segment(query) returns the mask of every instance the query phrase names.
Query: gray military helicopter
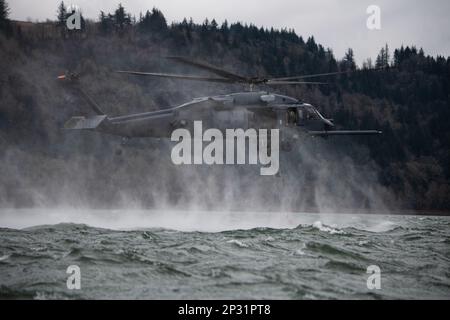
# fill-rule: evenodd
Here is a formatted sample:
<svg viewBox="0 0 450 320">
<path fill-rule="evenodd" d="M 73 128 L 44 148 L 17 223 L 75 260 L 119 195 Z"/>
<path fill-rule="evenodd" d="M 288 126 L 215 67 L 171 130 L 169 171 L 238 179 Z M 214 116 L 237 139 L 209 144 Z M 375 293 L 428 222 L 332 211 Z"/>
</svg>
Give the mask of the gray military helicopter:
<svg viewBox="0 0 450 320">
<path fill-rule="evenodd" d="M 160 110 L 112 117 L 108 116 L 92 98 L 78 85 L 78 88 L 97 115 L 86 117 L 73 117 L 65 123 L 65 129 L 80 130 L 90 130 L 108 134 L 117 135 L 125 138 L 142 137 L 169 138 L 174 130 L 180 128 L 188 129 L 192 134 L 195 121 L 202 120 L 204 128 L 216 128 L 220 130 L 240 128 L 245 130 L 249 128 L 280 129 L 281 150 L 290 151 L 294 140 L 298 139 L 301 134 L 324 137 L 340 135 L 376 135 L 383 132 L 376 130 L 335 130 L 333 120 L 325 118 L 316 108 L 309 104 L 292 97 L 263 91 L 253 91 L 254 86 L 264 85 L 268 86 L 310 84 L 317 85 L 326 83 L 303 81 L 305 79 L 349 73 L 350 71 L 336 72 L 277 78 L 245 77 L 202 62 L 194 61 L 184 57 L 167 57 L 174 61 L 206 70 L 217 75 L 212 77 L 161 73 L 130 71 L 117 71 L 118 73 L 134 75 L 186 80 L 248 85 L 251 90 L 242 92 L 196 98 L 190 101 L 180 105 Z M 77 83 L 78 75 L 70 73 L 57 77 L 62 80 L 70 80 Z"/>
</svg>

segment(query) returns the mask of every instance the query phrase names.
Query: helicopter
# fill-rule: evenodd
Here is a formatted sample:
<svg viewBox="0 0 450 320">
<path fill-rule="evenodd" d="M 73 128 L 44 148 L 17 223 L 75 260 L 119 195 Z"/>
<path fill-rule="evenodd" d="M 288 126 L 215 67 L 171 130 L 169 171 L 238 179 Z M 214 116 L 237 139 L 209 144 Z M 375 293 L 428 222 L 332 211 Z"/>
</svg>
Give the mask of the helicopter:
<svg viewBox="0 0 450 320">
<path fill-rule="evenodd" d="M 232 84 L 241 84 L 248 85 L 250 90 L 241 92 L 195 98 L 188 102 L 175 106 L 155 111 L 117 116 L 108 116 L 79 84 L 78 89 L 96 114 L 88 117 L 79 116 L 73 117 L 65 123 L 64 128 L 72 130 L 88 130 L 120 136 L 126 139 L 137 137 L 170 138 L 172 131 L 183 127 L 193 133 L 195 121 L 201 120 L 205 128 L 216 128 L 223 131 L 232 128 L 248 129 L 253 128 L 280 129 L 281 149 L 285 151 L 290 151 L 294 142 L 302 133 L 311 136 L 327 137 L 332 136 L 363 135 L 377 135 L 383 133 L 378 130 L 335 130 L 333 120 L 325 117 L 312 105 L 296 98 L 267 91 L 253 91 L 255 86 L 299 85 L 303 84 L 312 85 L 327 84 L 323 82 L 307 81 L 303 79 L 350 73 L 355 71 L 345 71 L 275 78 L 257 77 L 246 77 L 217 67 L 204 62 L 195 61 L 185 57 L 167 57 L 167 59 L 204 70 L 216 75 L 214 76 L 203 76 L 163 73 L 119 70 L 118 73 L 145 77 L 153 77 Z M 61 80 L 67 80 L 77 83 L 79 76 L 73 72 L 57 77 Z"/>
</svg>

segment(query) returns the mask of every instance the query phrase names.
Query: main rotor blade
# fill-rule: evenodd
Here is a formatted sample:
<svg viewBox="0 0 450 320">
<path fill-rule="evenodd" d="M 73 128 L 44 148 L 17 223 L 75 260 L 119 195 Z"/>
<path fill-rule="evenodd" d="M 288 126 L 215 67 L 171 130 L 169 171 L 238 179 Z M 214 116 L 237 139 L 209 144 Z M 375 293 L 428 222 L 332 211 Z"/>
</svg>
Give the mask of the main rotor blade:
<svg viewBox="0 0 450 320">
<path fill-rule="evenodd" d="M 268 80 L 268 82 L 264 84 L 269 85 L 298 85 L 303 84 L 320 85 L 325 85 L 329 83 L 321 82 L 317 82 L 299 81 L 276 81 Z"/>
<path fill-rule="evenodd" d="M 220 83 L 235 83 L 236 81 L 230 79 L 218 78 L 202 77 L 198 76 L 182 75 L 173 74 L 159 73 L 142 72 L 132 71 L 115 71 L 118 73 L 129 74 L 141 76 L 150 76 L 168 78 L 177 79 L 181 79 L 197 81 L 219 82 Z"/>
<path fill-rule="evenodd" d="M 209 71 L 218 75 L 222 77 L 242 82 L 248 82 L 247 78 L 228 71 L 222 69 L 208 64 L 203 62 L 194 61 L 184 57 L 171 56 L 166 58 L 172 60 L 176 61 L 192 66 Z"/>
<path fill-rule="evenodd" d="M 288 80 L 303 79 L 316 77 L 327 76 L 343 74 L 347 74 L 359 72 L 368 71 L 377 71 L 387 69 L 383 67 L 382 68 L 362 69 L 356 70 L 352 70 L 333 72 L 316 74 L 302 75 L 286 77 L 278 78 L 271 78 L 268 80 L 281 80 L 279 81 Z"/>
</svg>

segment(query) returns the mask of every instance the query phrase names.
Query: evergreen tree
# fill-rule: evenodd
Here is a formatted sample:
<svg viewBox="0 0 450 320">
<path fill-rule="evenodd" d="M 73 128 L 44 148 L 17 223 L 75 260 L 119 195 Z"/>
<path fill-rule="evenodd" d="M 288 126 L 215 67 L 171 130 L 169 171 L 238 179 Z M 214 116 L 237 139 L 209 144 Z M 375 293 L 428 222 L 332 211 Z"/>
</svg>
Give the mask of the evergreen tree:
<svg viewBox="0 0 450 320">
<path fill-rule="evenodd" d="M 163 14 L 159 9 L 155 8 L 152 9 L 151 20 L 151 29 L 154 31 L 163 31 L 167 29 L 167 23 L 165 18 Z"/>
<path fill-rule="evenodd" d="M 345 54 L 343 63 L 344 69 L 345 70 L 356 70 L 356 64 L 354 58 L 354 53 L 352 48 L 348 48 L 347 52 Z"/>
<path fill-rule="evenodd" d="M 0 0 L 0 22 L 6 21 L 8 19 L 9 13 L 9 7 L 5 0 Z"/>
<path fill-rule="evenodd" d="M 309 37 L 306 43 L 306 45 L 309 51 L 314 52 L 316 52 L 318 49 L 317 45 L 313 36 Z"/>
<path fill-rule="evenodd" d="M 151 30 L 151 14 L 149 10 L 147 10 L 145 14 L 142 16 L 138 25 L 139 30 L 143 32 L 147 32 Z"/>
<path fill-rule="evenodd" d="M 110 33 L 113 30 L 114 22 L 113 16 L 110 14 L 106 14 L 102 11 L 101 10 L 99 17 L 99 27 L 101 34 L 106 35 Z"/>
<path fill-rule="evenodd" d="M 120 32 L 121 32 L 129 26 L 131 25 L 131 17 L 126 11 L 122 4 L 120 3 L 113 16 L 115 29 Z"/>
<path fill-rule="evenodd" d="M 214 18 L 211 22 L 211 26 L 210 24 L 211 30 L 215 30 L 213 31 L 217 30 L 218 24 Z"/>
<path fill-rule="evenodd" d="M 222 32 L 227 32 L 229 29 L 228 25 L 228 21 L 226 19 L 222 24 L 220 29 L 221 29 Z"/>
<path fill-rule="evenodd" d="M 0 0 L 0 29 L 4 29 L 8 23 L 9 9 L 8 5 L 5 0 Z"/>
<path fill-rule="evenodd" d="M 165 18 L 161 11 L 157 8 L 153 8 L 151 12 L 147 10 L 145 14 L 142 18 L 138 26 L 139 30 L 143 32 L 162 32 L 167 30 L 167 23 Z M 188 24 L 185 18 L 181 25 L 187 28 Z"/>
<path fill-rule="evenodd" d="M 9 13 L 9 7 L 5 0 L 0 0 L 0 30 L 3 30 L 8 32 L 9 34 L 10 28 L 10 24 L 8 19 Z"/>
<path fill-rule="evenodd" d="M 385 53 L 384 62 L 384 66 L 387 67 L 390 65 L 390 54 L 389 49 L 387 43 L 385 45 Z"/>
<path fill-rule="evenodd" d="M 378 68 L 385 68 L 389 66 L 390 62 L 390 55 L 388 45 L 386 44 L 380 51 L 376 59 L 376 65 L 374 65 Z"/>
<path fill-rule="evenodd" d="M 229 35 L 229 29 L 228 22 L 226 19 L 222 24 L 220 28 L 220 33 L 222 34 L 223 40 L 226 43 L 228 43 Z"/>
</svg>

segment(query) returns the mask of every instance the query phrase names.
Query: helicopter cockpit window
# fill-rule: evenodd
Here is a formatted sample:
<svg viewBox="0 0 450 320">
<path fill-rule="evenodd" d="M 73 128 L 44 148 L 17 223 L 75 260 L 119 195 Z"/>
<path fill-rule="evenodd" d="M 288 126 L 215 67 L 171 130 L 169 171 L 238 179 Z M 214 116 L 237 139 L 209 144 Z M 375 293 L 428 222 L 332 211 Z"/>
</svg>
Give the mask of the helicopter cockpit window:
<svg viewBox="0 0 450 320">
<path fill-rule="evenodd" d="M 306 117 L 307 120 L 318 120 L 319 118 L 319 117 L 315 109 L 311 107 L 305 109 Z"/>
</svg>

